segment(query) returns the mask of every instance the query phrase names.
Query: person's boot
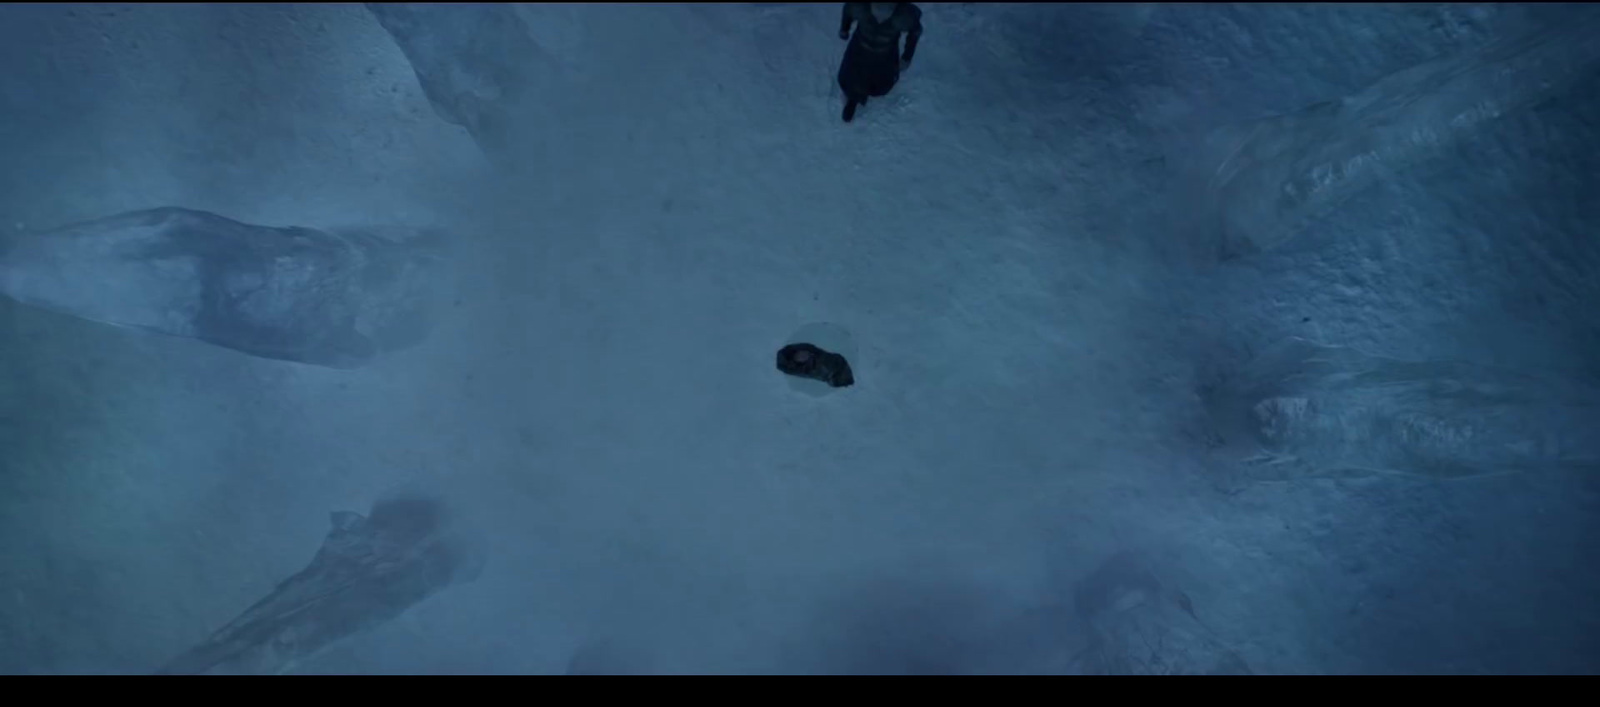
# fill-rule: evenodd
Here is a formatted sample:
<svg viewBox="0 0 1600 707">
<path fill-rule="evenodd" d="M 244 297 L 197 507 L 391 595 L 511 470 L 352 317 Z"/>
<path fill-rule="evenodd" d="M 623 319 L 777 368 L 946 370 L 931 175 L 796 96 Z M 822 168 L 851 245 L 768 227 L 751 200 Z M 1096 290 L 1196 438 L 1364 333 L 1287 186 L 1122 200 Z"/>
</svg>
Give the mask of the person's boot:
<svg viewBox="0 0 1600 707">
<path fill-rule="evenodd" d="M 854 98 L 848 98 L 842 114 L 843 121 L 848 123 L 852 121 L 860 101 Z"/>
</svg>

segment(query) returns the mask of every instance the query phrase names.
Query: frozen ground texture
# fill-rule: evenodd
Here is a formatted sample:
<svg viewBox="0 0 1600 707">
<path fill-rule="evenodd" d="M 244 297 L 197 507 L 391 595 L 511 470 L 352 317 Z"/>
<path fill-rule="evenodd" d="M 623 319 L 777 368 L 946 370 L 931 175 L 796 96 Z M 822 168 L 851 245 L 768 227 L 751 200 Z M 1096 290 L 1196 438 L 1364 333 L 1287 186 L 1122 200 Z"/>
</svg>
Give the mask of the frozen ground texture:
<svg viewBox="0 0 1600 707">
<path fill-rule="evenodd" d="M 1261 477 L 1283 480 L 1309 476 L 1382 473 L 1451 480 L 1506 474 L 1565 470 L 1600 472 L 1600 445 L 1585 422 L 1600 419 L 1600 393 L 1583 380 L 1525 374 L 1451 361 L 1405 361 L 1365 355 L 1353 349 L 1320 345 L 1291 337 L 1235 369 L 1232 379 L 1216 382 L 1202 391 L 1221 446 L 1250 455 L 1236 460 Z"/>
<path fill-rule="evenodd" d="M 1293 237 L 1309 219 L 1319 216 L 1369 187 L 1374 180 L 1391 177 L 1490 121 L 1562 95 L 1600 68 L 1600 44 L 1591 40 L 1600 26 L 1600 13 L 1586 9 L 1564 22 L 1545 24 L 1520 35 L 1496 41 L 1481 48 L 1439 58 L 1396 72 L 1350 96 L 1318 103 L 1297 112 L 1231 126 L 1210 137 L 1223 158 L 1208 176 L 1208 197 L 1227 253 L 1249 253 L 1270 249 Z"/>
<path fill-rule="evenodd" d="M 1600 379 L 1600 297 L 1594 71 L 1563 75 L 1535 100 L 1485 93 L 1516 107 L 1384 166 L 1389 171 L 1304 212 L 1305 226 L 1264 252 L 1219 261 L 1214 234 L 1199 228 L 1193 165 L 1240 126 L 1373 92 L 1414 66 L 1447 66 L 1552 26 L 1583 23 L 1582 6 L 964 5 L 926 5 L 924 44 L 897 92 L 842 126 L 832 77 L 840 54 L 836 6 L 524 6 L 458 11 L 512 13 L 517 23 L 350 6 L 6 6 L 0 10 L 0 196 L 11 231 L 31 232 L 139 209 L 178 205 L 266 225 L 400 224 L 440 229 L 458 241 L 445 318 L 423 344 L 350 372 L 261 359 L 190 340 L 112 328 L 7 302 L 0 397 L 0 671 L 146 672 L 194 645 L 305 564 L 325 533 L 329 508 L 362 508 L 397 487 L 444 492 L 491 537 L 485 574 L 302 666 L 305 671 L 419 672 L 706 671 L 940 671 L 1595 672 L 1600 662 L 1600 479 L 1577 468 L 1459 479 L 1314 473 L 1257 478 L 1237 470 L 1236 427 L 1206 396 L 1273 387 L 1251 367 L 1297 337 L 1373 368 L 1508 380 L 1570 381 L 1569 394 Z M 771 370 L 772 353 L 796 330 L 817 324 L 849 332 L 858 386 L 830 396 L 802 395 Z M 1528 399 L 1552 436 L 1579 440 L 1588 400 Z M 1322 460 L 1350 453 L 1338 435 L 1298 449 Z M 1425 401 L 1427 413 L 1495 416 Z M 1166 641 L 1180 656 L 1140 650 Z"/>
</svg>

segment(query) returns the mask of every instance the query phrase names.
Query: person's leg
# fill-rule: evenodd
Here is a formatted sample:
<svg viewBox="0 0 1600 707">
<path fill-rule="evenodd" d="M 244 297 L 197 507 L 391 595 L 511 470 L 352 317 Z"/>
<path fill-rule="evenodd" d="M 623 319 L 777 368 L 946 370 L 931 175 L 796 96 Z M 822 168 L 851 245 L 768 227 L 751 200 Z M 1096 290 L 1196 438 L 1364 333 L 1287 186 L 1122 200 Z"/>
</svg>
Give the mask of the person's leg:
<svg viewBox="0 0 1600 707">
<path fill-rule="evenodd" d="M 858 106 L 865 103 L 865 98 L 848 94 L 842 116 L 843 122 L 851 122 L 857 110 Z"/>
</svg>

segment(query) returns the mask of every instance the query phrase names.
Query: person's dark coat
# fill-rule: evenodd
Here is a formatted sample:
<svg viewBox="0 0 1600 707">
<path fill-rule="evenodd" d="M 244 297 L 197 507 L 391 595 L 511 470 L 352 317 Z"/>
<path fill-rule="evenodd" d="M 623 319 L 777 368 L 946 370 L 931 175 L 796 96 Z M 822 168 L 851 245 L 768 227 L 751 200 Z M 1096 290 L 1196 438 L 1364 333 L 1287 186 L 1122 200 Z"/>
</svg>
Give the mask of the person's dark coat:
<svg viewBox="0 0 1600 707">
<path fill-rule="evenodd" d="M 882 96 L 889 93 L 897 83 L 903 63 L 910 64 L 922 32 L 920 9 L 911 3 L 894 3 L 893 11 L 883 18 L 881 7 L 889 3 L 845 3 L 842 15 L 840 37 L 849 37 L 849 43 L 839 69 L 838 82 L 849 101 L 864 102 L 865 98 Z M 903 53 L 899 50 L 901 34 L 907 37 Z M 874 15 L 873 4 L 880 6 L 880 14 Z M 854 35 L 850 34 L 853 24 L 855 28 Z"/>
</svg>

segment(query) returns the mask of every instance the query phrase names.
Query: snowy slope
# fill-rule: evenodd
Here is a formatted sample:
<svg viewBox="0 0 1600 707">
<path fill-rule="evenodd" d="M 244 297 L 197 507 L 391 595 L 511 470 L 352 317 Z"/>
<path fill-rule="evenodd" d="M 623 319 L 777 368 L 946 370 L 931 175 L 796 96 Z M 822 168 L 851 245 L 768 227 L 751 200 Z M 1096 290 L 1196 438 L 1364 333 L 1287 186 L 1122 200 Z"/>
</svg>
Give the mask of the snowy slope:
<svg viewBox="0 0 1600 707">
<path fill-rule="evenodd" d="M 1557 6 L 926 5 L 924 44 L 899 89 L 839 124 L 837 6 L 786 5 L 528 5 L 511 8 L 532 39 L 418 23 L 410 35 L 436 52 L 425 62 L 362 6 L 8 6 L 0 10 L 1 200 L 9 223 L 41 228 L 132 209 L 181 204 L 257 223 L 325 226 L 374 220 L 446 227 L 462 238 L 446 323 L 425 345 L 358 371 L 319 370 L 81 322 L 7 303 L 0 437 L 0 671 L 146 672 L 205 636 L 304 563 L 324 533 L 327 514 L 400 487 L 441 490 L 480 519 L 495 544 L 481 581 L 440 594 L 396 623 L 335 649 L 308 671 L 563 672 L 575 653 L 645 671 L 1056 671 L 1099 625 L 1058 609 L 1107 556 L 1138 551 L 1183 591 L 1210 638 L 1260 672 L 1592 672 L 1600 662 L 1600 572 L 1593 569 L 1600 480 L 1571 471 L 1445 482 L 1400 477 L 1292 478 L 1242 486 L 1210 447 L 1217 433 L 1200 395 L 1291 335 L 1392 359 L 1457 360 L 1593 382 L 1600 330 L 1587 304 L 1597 300 L 1595 80 L 1482 128 L 1333 208 L 1284 249 L 1223 262 L 1186 227 L 1190 161 L 1213 130 L 1357 93 L 1395 72 L 1562 19 Z M 858 386 L 823 398 L 798 394 L 771 367 L 775 348 L 814 322 L 841 326 L 855 340 Z M 439 108 L 452 86 L 472 96 Z"/>
</svg>

